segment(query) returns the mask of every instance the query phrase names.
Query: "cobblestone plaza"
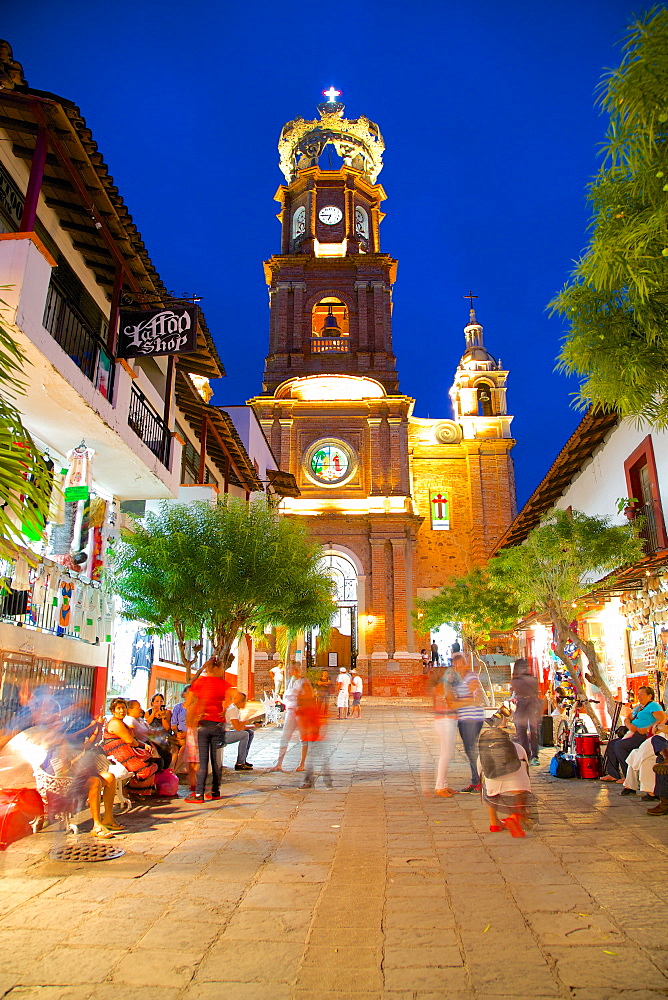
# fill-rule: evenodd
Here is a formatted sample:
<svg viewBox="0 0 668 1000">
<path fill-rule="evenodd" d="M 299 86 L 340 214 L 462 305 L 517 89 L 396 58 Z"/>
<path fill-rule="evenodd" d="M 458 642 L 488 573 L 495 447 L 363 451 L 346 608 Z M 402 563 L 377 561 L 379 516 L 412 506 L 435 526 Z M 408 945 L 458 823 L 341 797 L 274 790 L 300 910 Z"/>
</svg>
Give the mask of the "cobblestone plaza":
<svg viewBox="0 0 668 1000">
<path fill-rule="evenodd" d="M 646 1000 L 668 996 L 668 903 L 665 897 L 668 833 L 666 818 L 646 816 L 646 803 L 619 795 L 619 786 L 553 779 L 548 773 L 549 749 L 532 775 L 539 802 L 540 825 L 523 840 L 488 832 L 487 813 L 477 796 L 461 794 L 450 800 L 432 798 L 434 739 L 427 708 L 365 704 L 362 721 L 332 721 L 329 732 L 335 787 L 299 790 L 299 774 L 262 771 L 274 763 L 279 735 L 273 729 L 258 731 L 252 756 L 257 772 L 227 772 L 221 801 L 193 807 L 181 801 L 137 808 L 124 818 L 128 832 L 113 841 L 127 853 L 115 861 L 77 866 L 50 860 L 50 848 L 63 836 L 45 833 L 13 845 L 3 857 L 0 885 L 0 995 L 15 1000 L 137 1000 L 152 996 L 170 1000 L 396 1000 L 555 998 Z M 451 779 L 456 788 L 467 783 L 468 767 L 459 744 Z M 299 752 L 293 743 L 284 766 L 295 768 Z M 233 764 L 233 747 L 226 753 L 226 765 Z"/>
</svg>

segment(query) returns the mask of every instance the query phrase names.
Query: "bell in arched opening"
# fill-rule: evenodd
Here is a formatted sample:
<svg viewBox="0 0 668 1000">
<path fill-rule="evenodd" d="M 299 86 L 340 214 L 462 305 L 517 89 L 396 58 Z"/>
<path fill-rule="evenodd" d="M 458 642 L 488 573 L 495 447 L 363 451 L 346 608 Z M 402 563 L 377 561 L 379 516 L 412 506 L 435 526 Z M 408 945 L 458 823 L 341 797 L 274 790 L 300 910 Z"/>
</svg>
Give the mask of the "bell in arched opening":
<svg viewBox="0 0 668 1000">
<path fill-rule="evenodd" d="M 493 416 L 491 386 L 487 383 L 480 383 L 477 388 L 478 410 L 478 414 L 484 416 Z"/>
<path fill-rule="evenodd" d="M 328 312 L 325 318 L 323 327 L 321 333 L 322 337 L 340 337 L 342 332 L 340 328 L 336 317 L 333 311 L 333 303 L 328 303 Z"/>
</svg>

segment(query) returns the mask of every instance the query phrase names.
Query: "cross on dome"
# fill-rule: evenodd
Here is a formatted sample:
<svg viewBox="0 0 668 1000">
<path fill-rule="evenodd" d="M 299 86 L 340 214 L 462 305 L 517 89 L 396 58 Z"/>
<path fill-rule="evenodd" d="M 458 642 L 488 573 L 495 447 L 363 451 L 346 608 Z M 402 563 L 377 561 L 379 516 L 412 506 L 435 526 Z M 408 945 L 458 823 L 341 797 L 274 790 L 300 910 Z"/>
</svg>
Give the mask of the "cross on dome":
<svg viewBox="0 0 668 1000">
<path fill-rule="evenodd" d="M 332 86 L 327 90 L 323 91 L 323 96 L 326 96 L 328 99 L 328 103 L 336 103 L 336 98 L 341 97 L 341 92 L 337 90 Z"/>
</svg>

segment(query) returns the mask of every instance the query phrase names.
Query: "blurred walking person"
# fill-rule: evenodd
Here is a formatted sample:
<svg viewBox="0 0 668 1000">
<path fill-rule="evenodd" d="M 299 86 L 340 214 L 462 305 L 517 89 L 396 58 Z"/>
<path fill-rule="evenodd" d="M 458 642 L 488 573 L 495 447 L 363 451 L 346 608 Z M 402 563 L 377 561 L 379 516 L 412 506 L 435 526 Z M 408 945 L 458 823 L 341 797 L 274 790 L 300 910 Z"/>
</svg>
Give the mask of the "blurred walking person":
<svg viewBox="0 0 668 1000">
<path fill-rule="evenodd" d="M 282 771 L 284 758 L 292 735 L 297 729 L 297 710 L 300 691 L 305 682 L 302 676 L 301 667 L 295 663 L 291 667 L 289 680 L 283 696 L 283 702 L 285 706 L 284 721 L 277 762 L 271 771 Z M 308 750 L 308 743 L 302 741 L 301 748 L 301 761 L 296 771 L 303 771 Z"/>
<path fill-rule="evenodd" d="M 530 763 L 535 765 L 539 764 L 538 751 L 538 731 L 542 710 L 538 680 L 531 672 L 527 660 L 522 658 L 515 661 L 510 685 L 515 699 L 515 708 L 513 719 L 518 741 L 525 751 Z"/>
<path fill-rule="evenodd" d="M 327 718 L 317 700 L 311 684 L 305 679 L 300 689 L 298 699 L 297 716 L 302 746 L 308 747 L 308 753 L 306 757 L 306 768 L 301 789 L 313 788 L 319 774 L 322 778 L 327 789 L 332 789 L 332 780 L 329 768 L 329 752 L 326 739 Z"/>
<path fill-rule="evenodd" d="M 453 756 L 457 730 L 457 703 L 454 690 L 447 678 L 448 672 L 445 667 L 440 667 L 433 670 L 430 678 L 434 709 L 434 728 L 438 740 L 439 756 L 436 770 L 434 794 L 440 797 L 451 798 L 458 793 L 448 785 L 448 769 Z"/>
<path fill-rule="evenodd" d="M 478 738 L 484 722 L 484 694 L 477 674 L 469 668 L 463 654 L 455 653 L 452 657 L 452 668 L 457 707 L 458 728 L 471 769 L 471 780 L 469 785 L 461 791 L 471 793 L 480 791 L 481 786 L 477 763 L 478 749 Z"/>
</svg>

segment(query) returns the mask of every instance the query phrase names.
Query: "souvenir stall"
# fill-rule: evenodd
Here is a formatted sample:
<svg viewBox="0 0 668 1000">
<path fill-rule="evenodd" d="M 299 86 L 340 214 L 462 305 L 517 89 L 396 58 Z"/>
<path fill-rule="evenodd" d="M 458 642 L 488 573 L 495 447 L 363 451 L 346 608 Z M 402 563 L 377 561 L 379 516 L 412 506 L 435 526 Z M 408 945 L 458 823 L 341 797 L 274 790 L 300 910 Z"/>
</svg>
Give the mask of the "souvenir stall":
<svg viewBox="0 0 668 1000">
<path fill-rule="evenodd" d="M 0 679 L 2 699 L 7 705 L 9 690 L 27 690 L 49 681 L 61 686 L 66 682 L 61 675 L 64 664 L 90 666 L 90 675 L 86 683 L 80 678 L 77 696 L 90 701 L 91 711 L 103 704 L 106 691 L 106 650 L 112 641 L 115 617 L 113 600 L 103 587 L 103 573 L 117 537 L 117 510 L 114 498 L 104 494 L 94 483 L 94 451 L 83 442 L 62 456 L 46 451 L 44 455 L 51 477 L 51 488 L 47 524 L 39 524 L 32 510 L 25 504 L 22 517 L 13 519 L 24 543 L 16 546 L 15 559 L 0 561 L 0 575 L 3 581 L 0 604 L 2 671 Z M 96 648 L 87 656 L 73 656 L 72 639 Z M 46 634 L 50 639 L 41 643 L 36 633 Z"/>
<path fill-rule="evenodd" d="M 620 602 L 620 608 L 628 626 L 628 644 L 630 667 L 625 682 L 625 701 L 627 693 L 630 700 L 634 700 L 639 686 L 648 685 L 654 689 L 656 697 L 665 703 L 668 677 L 667 667 L 668 627 L 668 574 L 647 575 L 640 590 L 623 593 Z"/>
</svg>

